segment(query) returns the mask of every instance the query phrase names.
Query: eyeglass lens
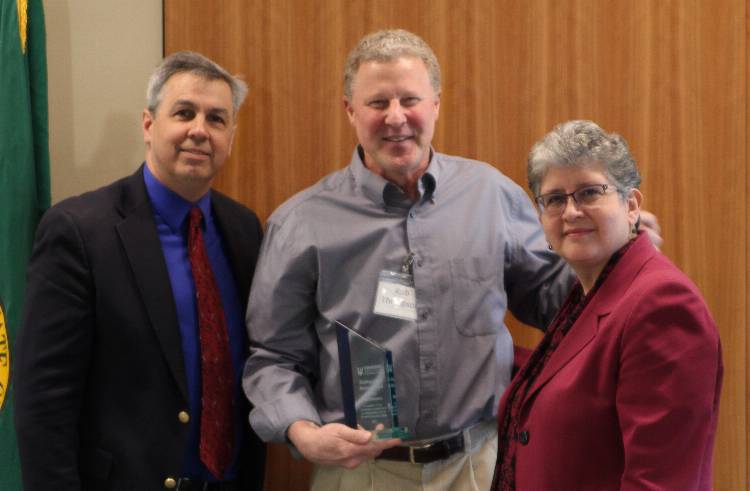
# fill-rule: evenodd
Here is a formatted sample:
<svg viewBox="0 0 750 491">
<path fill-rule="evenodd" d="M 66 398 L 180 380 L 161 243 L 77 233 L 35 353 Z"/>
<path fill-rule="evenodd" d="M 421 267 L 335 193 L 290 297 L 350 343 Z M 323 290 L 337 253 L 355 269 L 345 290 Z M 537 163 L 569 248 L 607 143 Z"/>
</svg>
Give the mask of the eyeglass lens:
<svg viewBox="0 0 750 491">
<path fill-rule="evenodd" d="M 576 204 L 585 206 L 595 204 L 606 192 L 608 185 L 604 184 L 594 185 L 586 186 L 570 193 L 550 193 L 538 196 L 537 201 L 544 212 L 553 213 L 561 212 L 566 206 L 568 201 L 568 197 L 572 197 Z"/>
</svg>

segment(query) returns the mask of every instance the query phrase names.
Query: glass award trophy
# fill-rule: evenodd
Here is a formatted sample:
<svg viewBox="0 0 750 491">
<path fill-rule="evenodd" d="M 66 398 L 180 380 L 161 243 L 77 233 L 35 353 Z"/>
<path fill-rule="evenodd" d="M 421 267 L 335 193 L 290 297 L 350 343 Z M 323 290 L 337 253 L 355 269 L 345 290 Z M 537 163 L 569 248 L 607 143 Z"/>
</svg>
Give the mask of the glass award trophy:
<svg viewBox="0 0 750 491">
<path fill-rule="evenodd" d="M 361 427 L 374 433 L 376 439 L 400 438 L 405 440 L 410 437 L 407 429 L 398 425 L 397 407 L 392 355 L 390 351 L 338 321 L 336 323 L 342 393 L 344 409 L 345 423 L 352 428 Z"/>
</svg>

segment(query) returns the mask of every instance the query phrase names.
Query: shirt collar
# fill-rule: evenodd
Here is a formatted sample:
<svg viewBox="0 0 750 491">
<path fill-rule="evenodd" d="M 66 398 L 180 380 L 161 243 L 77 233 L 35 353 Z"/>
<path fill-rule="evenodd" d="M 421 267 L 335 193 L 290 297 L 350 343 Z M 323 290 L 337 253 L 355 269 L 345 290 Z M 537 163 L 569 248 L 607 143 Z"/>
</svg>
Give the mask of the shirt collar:
<svg viewBox="0 0 750 491">
<path fill-rule="evenodd" d="M 210 190 L 199 199 L 196 203 L 192 203 L 186 200 L 170 189 L 156 178 L 151 172 L 147 165 L 144 165 L 144 178 L 146 189 L 154 210 L 170 228 L 173 233 L 181 233 L 186 222 L 186 218 L 190 210 L 194 205 L 200 208 L 204 218 L 204 228 L 211 219 L 211 209 Z"/>
<path fill-rule="evenodd" d="M 364 154 L 361 146 L 357 145 L 353 154 L 350 166 L 355 182 L 369 199 L 382 206 L 388 206 L 411 207 L 412 203 L 406 197 L 399 187 L 382 177 L 368 170 L 364 163 Z M 435 151 L 430 148 L 430 164 L 418 183 L 418 189 L 421 196 L 421 200 L 428 199 L 434 200 L 440 170 L 443 165 Z"/>
</svg>

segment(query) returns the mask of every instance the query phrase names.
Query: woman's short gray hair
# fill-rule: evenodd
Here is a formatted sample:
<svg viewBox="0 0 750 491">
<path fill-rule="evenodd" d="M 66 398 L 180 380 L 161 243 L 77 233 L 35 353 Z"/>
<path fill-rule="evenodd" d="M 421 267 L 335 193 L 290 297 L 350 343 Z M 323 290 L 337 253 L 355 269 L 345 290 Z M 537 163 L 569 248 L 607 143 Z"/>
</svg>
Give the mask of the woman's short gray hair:
<svg viewBox="0 0 750 491">
<path fill-rule="evenodd" d="M 238 111 L 247 94 L 247 86 L 241 79 L 232 75 L 219 65 L 201 54 L 189 51 L 181 51 L 167 56 L 155 69 L 149 79 L 147 90 L 147 108 L 154 115 L 162 99 L 162 90 L 167 81 L 174 75 L 185 72 L 190 73 L 208 80 L 223 80 L 230 86 L 232 97 L 233 116 Z"/>
<path fill-rule="evenodd" d="M 606 132 L 592 121 L 582 120 L 573 120 L 559 124 L 532 147 L 528 157 L 527 168 L 529 186 L 535 196 L 539 195 L 542 181 L 551 166 L 572 166 L 596 163 L 602 166 L 607 177 L 616 187 L 622 197 L 629 190 L 640 186 L 641 178 L 634 159 L 631 154 L 627 143 L 619 134 Z"/>
<path fill-rule="evenodd" d="M 440 66 L 434 53 L 427 43 L 417 35 L 402 29 L 376 31 L 363 37 L 348 55 L 344 70 L 344 94 L 347 99 L 351 100 L 354 79 L 361 64 L 372 61 L 388 62 L 404 56 L 411 56 L 422 60 L 427 69 L 431 84 L 436 93 L 440 94 L 441 80 Z"/>
</svg>

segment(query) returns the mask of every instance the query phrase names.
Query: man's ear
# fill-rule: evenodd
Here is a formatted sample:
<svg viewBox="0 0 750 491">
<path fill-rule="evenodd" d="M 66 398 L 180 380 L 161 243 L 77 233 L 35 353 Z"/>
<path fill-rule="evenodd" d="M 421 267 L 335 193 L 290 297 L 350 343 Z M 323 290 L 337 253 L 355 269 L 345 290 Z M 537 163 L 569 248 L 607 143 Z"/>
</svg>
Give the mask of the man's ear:
<svg viewBox="0 0 750 491">
<path fill-rule="evenodd" d="M 350 124 L 354 125 L 354 110 L 352 102 L 345 96 L 342 99 L 344 107 L 348 117 Z"/>
<path fill-rule="evenodd" d="M 144 141 L 148 146 L 151 141 L 151 130 L 154 120 L 153 116 L 148 109 L 144 109 L 142 113 L 142 128 Z"/>
</svg>

